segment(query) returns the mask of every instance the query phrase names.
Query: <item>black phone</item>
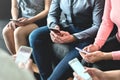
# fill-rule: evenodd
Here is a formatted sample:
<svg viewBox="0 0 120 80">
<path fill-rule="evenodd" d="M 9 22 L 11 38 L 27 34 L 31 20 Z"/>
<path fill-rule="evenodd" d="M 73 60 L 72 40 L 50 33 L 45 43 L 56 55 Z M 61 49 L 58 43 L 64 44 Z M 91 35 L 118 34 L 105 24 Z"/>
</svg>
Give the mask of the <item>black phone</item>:
<svg viewBox="0 0 120 80">
<path fill-rule="evenodd" d="M 54 29 L 55 28 L 50 28 L 50 30 L 56 33 L 60 33 L 60 30 Z"/>
</svg>

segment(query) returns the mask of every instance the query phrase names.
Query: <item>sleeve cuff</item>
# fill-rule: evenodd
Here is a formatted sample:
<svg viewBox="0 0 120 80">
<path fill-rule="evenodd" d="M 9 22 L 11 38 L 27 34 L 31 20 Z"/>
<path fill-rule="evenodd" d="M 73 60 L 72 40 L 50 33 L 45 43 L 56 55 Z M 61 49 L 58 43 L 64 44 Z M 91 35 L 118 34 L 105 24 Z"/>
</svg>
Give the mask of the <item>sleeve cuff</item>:
<svg viewBox="0 0 120 80">
<path fill-rule="evenodd" d="M 120 51 L 113 51 L 112 54 L 113 60 L 120 60 Z"/>
</svg>

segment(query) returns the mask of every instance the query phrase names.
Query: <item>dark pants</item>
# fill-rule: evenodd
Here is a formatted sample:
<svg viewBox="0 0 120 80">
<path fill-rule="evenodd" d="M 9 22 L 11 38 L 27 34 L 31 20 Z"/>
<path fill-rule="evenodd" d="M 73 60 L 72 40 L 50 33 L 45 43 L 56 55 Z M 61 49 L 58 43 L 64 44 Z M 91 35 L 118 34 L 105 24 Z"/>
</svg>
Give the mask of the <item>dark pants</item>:
<svg viewBox="0 0 120 80">
<path fill-rule="evenodd" d="M 95 62 L 97 63 L 93 64 L 93 67 L 95 67 L 105 71 L 108 70 L 113 70 L 120 69 L 120 60 L 102 60 L 104 61 Z M 101 51 L 108 52 L 120 50 L 120 44 L 116 38 L 116 36 L 113 36 L 112 38 L 111 36 L 102 48 Z"/>
<path fill-rule="evenodd" d="M 31 33 L 29 37 L 30 45 L 33 49 L 33 56 L 36 63 L 39 69 L 41 77 L 44 80 L 63 80 L 67 78 L 67 75 L 66 75 L 69 70 L 72 70 L 68 64 L 68 60 L 69 61 L 74 58 L 77 57 L 81 60 L 81 58 L 77 50 L 75 50 L 75 47 L 78 46 L 80 48 L 82 48 L 91 43 L 92 43 L 91 40 L 87 40 L 83 42 L 76 42 L 78 41 L 71 43 L 65 45 L 69 45 L 70 46 L 70 50 L 67 54 L 66 52 L 66 55 L 55 68 L 53 71 L 52 66 L 52 61 L 56 60 L 55 59 L 55 57 L 51 47 L 53 43 L 52 42 L 50 38 L 49 32 L 50 34 L 50 32 L 47 26 L 43 26 L 45 27 L 41 27 L 35 30 Z M 72 26 L 69 28 L 65 30 L 69 31 L 72 35 L 72 33 L 83 31 L 80 29 L 75 28 Z M 70 73 L 71 75 L 73 74 L 71 73 Z"/>
</svg>

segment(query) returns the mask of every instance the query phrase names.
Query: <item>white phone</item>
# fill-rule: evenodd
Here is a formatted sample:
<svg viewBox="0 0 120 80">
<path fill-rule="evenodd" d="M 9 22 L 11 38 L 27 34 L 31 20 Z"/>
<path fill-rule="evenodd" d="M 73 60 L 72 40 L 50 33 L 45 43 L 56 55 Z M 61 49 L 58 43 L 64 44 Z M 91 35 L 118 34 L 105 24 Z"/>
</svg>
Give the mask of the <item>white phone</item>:
<svg viewBox="0 0 120 80">
<path fill-rule="evenodd" d="M 77 47 L 74 48 L 80 52 L 87 54 L 90 52 L 88 52 L 83 50 Z"/>
<path fill-rule="evenodd" d="M 92 80 L 91 76 L 86 72 L 85 71 L 84 67 L 83 66 L 79 61 L 77 58 L 73 58 L 75 59 L 70 60 L 68 63 L 74 71 L 84 79 L 87 80 Z"/>
<path fill-rule="evenodd" d="M 21 46 L 18 51 L 17 54 L 16 58 L 15 63 L 17 63 L 17 64 L 21 62 L 25 64 L 29 59 L 33 50 L 32 49 L 31 47 L 23 46 Z"/>
</svg>

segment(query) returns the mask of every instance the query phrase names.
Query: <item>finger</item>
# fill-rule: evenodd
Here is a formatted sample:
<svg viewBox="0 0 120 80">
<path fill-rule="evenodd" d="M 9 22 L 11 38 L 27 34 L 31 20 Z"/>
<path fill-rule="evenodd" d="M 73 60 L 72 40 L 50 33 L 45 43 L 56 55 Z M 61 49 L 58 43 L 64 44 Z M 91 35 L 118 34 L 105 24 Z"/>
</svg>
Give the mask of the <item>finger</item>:
<svg viewBox="0 0 120 80">
<path fill-rule="evenodd" d="M 16 53 L 15 55 L 12 55 L 13 60 L 15 61 L 16 57 Z"/>
<path fill-rule="evenodd" d="M 55 33 L 52 31 L 51 30 L 50 34 L 52 41 L 56 43 L 63 43 L 63 42 L 60 36 Z"/>
<path fill-rule="evenodd" d="M 33 71 L 32 67 L 33 63 L 34 62 L 30 59 L 29 59 L 26 64 L 25 67 L 27 69 L 31 71 Z"/>
<path fill-rule="evenodd" d="M 77 75 L 77 73 L 73 72 L 74 77 L 78 76 Z"/>
<path fill-rule="evenodd" d="M 75 80 L 83 80 L 83 78 L 76 73 L 74 71 L 73 73 Z"/>
<path fill-rule="evenodd" d="M 28 67 L 32 66 L 33 61 L 30 59 L 29 59 L 26 64 L 26 68 L 30 68 Z"/>
<path fill-rule="evenodd" d="M 80 52 L 79 53 L 84 60 L 84 56 L 87 54 Z"/>
<path fill-rule="evenodd" d="M 51 31 L 50 36 L 52 41 L 55 42 L 55 39 L 53 34 L 52 33 Z"/>
<path fill-rule="evenodd" d="M 21 62 L 19 63 L 18 64 L 19 68 L 20 68 L 24 69 L 25 68 L 25 64 Z"/>
</svg>

